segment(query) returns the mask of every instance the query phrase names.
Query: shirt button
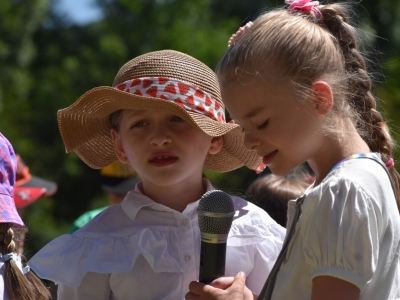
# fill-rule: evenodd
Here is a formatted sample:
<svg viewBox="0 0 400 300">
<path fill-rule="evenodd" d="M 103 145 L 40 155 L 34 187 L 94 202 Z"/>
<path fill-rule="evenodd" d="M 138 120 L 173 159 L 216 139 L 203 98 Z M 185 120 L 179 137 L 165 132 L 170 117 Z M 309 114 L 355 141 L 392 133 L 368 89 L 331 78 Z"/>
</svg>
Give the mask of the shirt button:
<svg viewBox="0 0 400 300">
<path fill-rule="evenodd" d="M 182 222 L 182 223 L 185 227 L 189 222 L 188 219 L 184 219 Z"/>
<path fill-rule="evenodd" d="M 189 255 L 185 255 L 184 258 L 185 261 L 188 262 L 191 260 L 191 256 Z"/>
</svg>

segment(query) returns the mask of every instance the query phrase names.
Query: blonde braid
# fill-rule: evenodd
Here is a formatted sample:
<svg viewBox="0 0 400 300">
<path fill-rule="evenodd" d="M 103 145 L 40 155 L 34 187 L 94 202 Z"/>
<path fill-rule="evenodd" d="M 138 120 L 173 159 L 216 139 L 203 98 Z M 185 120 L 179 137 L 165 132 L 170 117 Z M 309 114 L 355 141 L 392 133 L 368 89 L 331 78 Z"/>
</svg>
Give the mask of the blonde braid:
<svg viewBox="0 0 400 300">
<path fill-rule="evenodd" d="M 43 293 L 36 288 L 34 283 L 27 279 L 21 271 L 13 259 L 10 259 L 5 262 L 5 285 L 8 293 L 11 300 L 36 300 L 38 299 L 43 300 L 50 299 L 50 295 L 48 291 L 43 294 Z M 17 254 L 15 241 L 17 238 L 13 230 L 12 224 L 2 223 L 0 226 L 0 248 L 3 255 L 11 253 Z M 21 232 L 25 233 L 27 229 L 23 228 L 16 229 L 18 239 Z M 26 266 L 26 257 L 21 256 L 24 265 Z"/>
<path fill-rule="evenodd" d="M 372 81 L 367 72 L 365 60 L 359 51 L 354 27 L 349 24 L 349 19 L 344 8 L 339 5 L 331 4 L 333 5 L 321 6 L 320 10 L 323 16 L 323 26 L 336 38 L 343 53 L 345 68 L 347 75 L 348 101 L 356 117 L 355 123 L 357 130 L 369 147 L 371 151 L 380 153 L 383 161 L 387 162 L 392 156 L 395 144 L 391 136 L 387 125 L 382 115 L 377 109 L 377 102 L 371 91 L 372 85 Z M 390 172 L 396 191 L 397 198 L 400 199 L 400 176 L 393 167 Z M 398 201 L 398 207 L 400 212 L 400 202 Z"/>
</svg>

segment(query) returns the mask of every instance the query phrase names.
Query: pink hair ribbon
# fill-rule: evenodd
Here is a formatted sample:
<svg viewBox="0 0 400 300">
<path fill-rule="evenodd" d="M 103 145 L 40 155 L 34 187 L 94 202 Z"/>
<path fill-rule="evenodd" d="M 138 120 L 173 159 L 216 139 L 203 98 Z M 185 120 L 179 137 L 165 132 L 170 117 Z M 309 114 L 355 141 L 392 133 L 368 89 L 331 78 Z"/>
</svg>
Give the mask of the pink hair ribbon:
<svg viewBox="0 0 400 300">
<path fill-rule="evenodd" d="M 390 157 L 390 158 L 387 162 L 386 160 L 385 166 L 386 164 L 387 169 L 392 169 L 394 166 L 394 161 L 392 157 Z"/>
<path fill-rule="evenodd" d="M 320 11 L 316 6 L 320 5 L 319 4 L 319 1 L 303 0 L 285 0 L 285 3 L 289 5 L 288 10 L 291 11 L 299 11 L 310 14 L 312 12 L 318 20 L 322 20 L 324 18 L 323 17 Z"/>
<path fill-rule="evenodd" d="M 236 33 L 232 35 L 228 42 L 228 47 L 230 47 L 235 41 L 238 38 L 244 33 L 244 31 L 251 27 L 253 24 L 253 22 L 249 21 L 246 25 L 239 28 Z"/>
</svg>

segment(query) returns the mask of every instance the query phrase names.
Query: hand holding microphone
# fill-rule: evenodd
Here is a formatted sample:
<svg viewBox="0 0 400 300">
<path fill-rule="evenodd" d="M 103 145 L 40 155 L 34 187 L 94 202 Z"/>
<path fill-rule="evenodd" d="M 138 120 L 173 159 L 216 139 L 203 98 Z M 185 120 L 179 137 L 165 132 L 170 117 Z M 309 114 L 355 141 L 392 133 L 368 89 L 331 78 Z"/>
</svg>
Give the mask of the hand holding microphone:
<svg viewBox="0 0 400 300">
<path fill-rule="evenodd" d="M 235 212 L 233 202 L 229 195 L 222 191 L 216 190 L 207 192 L 203 195 L 199 203 L 198 210 L 198 219 L 201 235 L 200 269 L 199 274 L 199 282 L 191 282 L 189 286 L 189 291 L 186 295 L 185 300 L 203 299 L 208 300 L 216 299 L 239 300 L 253 300 L 257 299 L 257 295 L 253 294 L 245 285 L 245 275 L 242 271 L 234 277 L 225 277 L 226 245 L 228 234 L 233 221 L 233 217 Z"/>
<path fill-rule="evenodd" d="M 257 295 L 253 293 L 247 288 L 245 284 L 246 278 L 244 273 L 240 272 L 234 277 L 227 277 L 219 278 L 209 284 L 204 284 L 200 282 L 191 282 L 189 286 L 189 292 L 185 295 L 185 300 L 257 300 Z"/>
</svg>

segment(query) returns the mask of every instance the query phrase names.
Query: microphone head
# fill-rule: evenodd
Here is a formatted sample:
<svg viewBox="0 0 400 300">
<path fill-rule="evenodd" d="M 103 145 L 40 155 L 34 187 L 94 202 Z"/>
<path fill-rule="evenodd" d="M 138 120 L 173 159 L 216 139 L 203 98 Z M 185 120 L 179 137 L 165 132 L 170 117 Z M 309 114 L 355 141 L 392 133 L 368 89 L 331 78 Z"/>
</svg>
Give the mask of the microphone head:
<svg viewBox="0 0 400 300">
<path fill-rule="evenodd" d="M 218 190 L 213 190 L 207 192 L 201 197 L 197 211 L 198 213 L 198 219 L 200 231 L 203 233 L 216 234 L 228 234 L 232 223 L 235 212 L 233 202 L 230 196 L 226 193 L 222 191 Z"/>
</svg>

